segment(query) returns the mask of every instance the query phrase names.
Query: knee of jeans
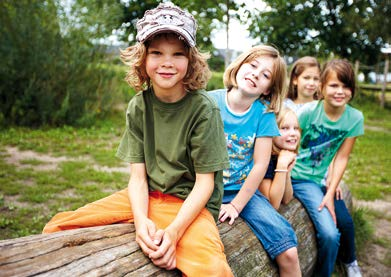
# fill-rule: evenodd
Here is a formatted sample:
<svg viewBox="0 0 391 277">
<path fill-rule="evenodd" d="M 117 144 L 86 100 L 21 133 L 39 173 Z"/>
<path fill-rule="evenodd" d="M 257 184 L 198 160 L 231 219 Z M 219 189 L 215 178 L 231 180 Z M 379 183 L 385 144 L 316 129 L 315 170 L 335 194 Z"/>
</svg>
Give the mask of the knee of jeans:
<svg viewBox="0 0 391 277">
<path fill-rule="evenodd" d="M 340 234 L 337 228 L 331 228 L 320 234 L 319 235 L 320 238 L 325 244 L 330 245 L 339 244 Z"/>
</svg>

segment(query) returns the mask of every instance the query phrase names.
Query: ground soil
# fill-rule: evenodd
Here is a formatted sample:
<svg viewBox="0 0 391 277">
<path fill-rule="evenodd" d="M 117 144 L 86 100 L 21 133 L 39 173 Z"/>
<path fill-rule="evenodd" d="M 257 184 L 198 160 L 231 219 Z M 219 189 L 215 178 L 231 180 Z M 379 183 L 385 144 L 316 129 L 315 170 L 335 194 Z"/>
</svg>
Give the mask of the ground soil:
<svg viewBox="0 0 391 277">
<path fill-rule="evenodd" d="M 49 155 L 41 154 L 31 151 L 20 151 L 14 147 L 6 147 L 5 161 L 19 167 L 32 167 L 36 170 L 55 170 L 60 162 L 74 160 L 73 158 L 65 157 L 53 157 Z M 391 250 L 377 244 L 368 245 L 364 255 L 359 257 L 359 264 L 362 270 L 363 276 L 368 277 L 377 276 L 375 277 L 391 276 L 391 267 L 384 264 L 385 259 L 391 260 Z M 391 236 L 391 203 L 390 199 L 383 200 L 367 201 L 357 200 L 353 199 L 353 205 L 357 207 L 363 207 L 377 211 L 385 217 L 375 222 L 374 231 L 375 238 L 386 240 L 390 240 Z M 111 172 L 115 171 L 128 173 L 129 169 L 127 166 L 115 168 L 101 167 L 94 165 L 94 169 Z M 39 165 L 24 164 L 20 162 L 24 160 L 37 160 L 41 162 Z M 91 160 L 87 157 L 80 159 L 84 160 Z"/>
<path fill-rule="evenodd" d="M 391 276 L 391 267 L 384 264 L 387 258 L 389 264 L 391 257 L 391 249 L 377 244 L 370 244 L 367 248 L 364 255 L 360 257 L 359 262 L 360 266 L 362 270 L 363 276 L 367 277 L 380 277 Z M 378 212 L 384 216 L 383 218 L 378 220 L 374 222 L 374 235 L 376 239 L 383 240 L 391 240 L 391 203 L 388 198 L 385 200 L 365 201 L 359 200 L 354 200 L 353 205 L 356 207 L 361 207 L 373 210 Z"/>
</svg>

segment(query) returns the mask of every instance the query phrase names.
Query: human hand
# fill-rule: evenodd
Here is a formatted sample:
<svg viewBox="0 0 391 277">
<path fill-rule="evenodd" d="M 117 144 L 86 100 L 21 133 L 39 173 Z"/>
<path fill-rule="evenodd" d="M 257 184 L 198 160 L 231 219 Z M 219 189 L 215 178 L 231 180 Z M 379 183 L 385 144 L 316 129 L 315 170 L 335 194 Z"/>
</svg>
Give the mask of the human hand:
<svg viewBox="0 0 391 277">
<path fill-rule="evenodd" d="M 222 204 L 220 210 L 219 214 L 219 218 L 220 222 L 224 222 L 227 218 L 230 218 L 229 225 L 232 225 L 237 217 L 239 216 L 239 212 L 237 210 L 233 205 L 229 203 L 230 204 Z"/>
<path fill-rule="evenodd" d="M 336 219 L 334 203 L 334 198 L 329 196 L 331 195 L 327 193 L 326 194 L 323 199 L 318 209 L 318 211 L 320 211 L 325 207 L 329 210 L 330 214 L 332 216 L 333 222 L 334 220 L 335 226 L 337 224 Z"/>
<path fill-rule="evenodd" d="M 159 267 L 169 270 L 176 269 L 176 247 L 178 238 L 177 237 L 177 232 L 168 228 L 165 230 L 157 230 L 154 242 L 159 242 L 159 248 L 155 251 L 150 254 L 149 257 L 154 264 Z"/>
<path fill-rule="evenodd" d="M 343 200 L 343 192 L 340 186 L 338 185 L 335 192 L 335 196 L 337 200 Z"/>
<path fill-rule="evenodd" d="M 286 169 L 290 172 L 294 166 L 296 161 L 296 153 L 293 152 L 288 150 L 281 150 L 279 155 L 278 157 L 277 168 L 279 169 L 283 169 L 288 168 Z"/>
<path fill-rule="evenodd" d="M 136 241 L 145 255 L 148 256 L 154 251 L 158 250 L 157 240 L 159 240 L 159 234 L 156 234 L 156 227 L 153 221 L 148 218 L 143 219 L 145 220 L 138 220 L 136 224 L 135 223 L 136 231 Z M 156 240 L 156 243 L 153 241 Z"/>
</svg>

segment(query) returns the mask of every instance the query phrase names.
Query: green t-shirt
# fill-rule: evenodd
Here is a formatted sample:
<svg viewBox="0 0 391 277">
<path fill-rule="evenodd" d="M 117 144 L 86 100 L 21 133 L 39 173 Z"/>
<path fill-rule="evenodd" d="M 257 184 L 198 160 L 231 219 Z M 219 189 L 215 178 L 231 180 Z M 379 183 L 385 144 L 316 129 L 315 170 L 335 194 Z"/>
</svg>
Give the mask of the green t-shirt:
<svg viewBox="0 0 391 277">
<path fill-rule="evenodd" d="M 325 175 L 329 165 L 340 147 L 346 138 L 351 137 L 356 137 L 364 134 L 364 121 L 363 114 L 358 110 L 346 104 L 345 111 L 337 121 L 331 121 L 325 113 L 323 100 L 315 101 L 305 105 L 298 113 L 299 122 L 302 130 L 302 134 L 299 152 L 296 162 L 291 174 L 292 178 L 302 180 L 311 180 L 321 185 L 321 182 Z"/>
<path fill-rule="evenodd" d="M 190 92 L 182 99 L 174 103 L 167 103 L 159 101 L 154 94 L 152 89 L 139 93 L 132 98 L 129 103 L 126 116 L 126 128 L 116 155 L 128 163 L 145 163 L 147 172 L 150 192 L 157 190 L 163 193 L 173 195 L 182 199 L 186 198 L 194 187 L 195 179 L 195 173 L 204 173 L 215 172 L 215 184 L 213 193 L 206 206 L 217 221 L 223 194 L 222 169 L 229 167 L 229 163 L 224 135 L 223 125 L 218 107 L 205 91 Z"/>
</svg>

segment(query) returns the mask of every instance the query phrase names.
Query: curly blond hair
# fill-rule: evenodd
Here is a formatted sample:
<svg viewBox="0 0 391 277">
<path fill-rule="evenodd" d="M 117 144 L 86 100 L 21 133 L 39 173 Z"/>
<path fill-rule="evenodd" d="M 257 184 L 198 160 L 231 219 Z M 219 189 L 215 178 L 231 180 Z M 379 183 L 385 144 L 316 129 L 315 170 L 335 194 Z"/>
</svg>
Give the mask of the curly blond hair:
<svg viewBox="0 0 391 277">
<path fill-rule="evenodd" d="M 207 61 L 210 56 L 209 53 L 203 53 L 198 50 L 197 47 L 190 47 L 174 33 L 161 33 L 142 43 L 138 43 L 123 50 L 120 50 L 120 57 L 124 64 L 128 66 L 128 70 L 125 79 L 129 85 L 137 91 L 142 91 L 152 86 L 151 85 L 150 79 L 146 72 L 146 55 L 151 41 L 162 36 L 170 37 L 174 37 L 184 43 L 186 50 L 187 57 L 189 60 L 187 72 L 183 80 L 183 83 L 186 91 L 194 91 L 200 89 L 205 89 L 211 74 Z"/>
<path fill-rule="evenodd" d="M 248 63 L 261 56 L 266 56 L 274 58 L 274 64 L 270 87 L 270 93 L 267 95 L 261 95 L 259 99 L 269 101 L 268 107 L 268 111 L 272 111 L 278 114 L 282 106 L 283 100 L 285 98 L 287 90 L 287 71 L 286 64 L 284 60 L 277 49 L 268 45 L 259 45 L 251 48 L 250 50 L 243 53 L 234 60 L 227 68 L 224 73 L 223 82 L 228 91 L 238 87 L 236 79 L 236 76 L 240 68 L 243 64 Z"/>
</svg>

